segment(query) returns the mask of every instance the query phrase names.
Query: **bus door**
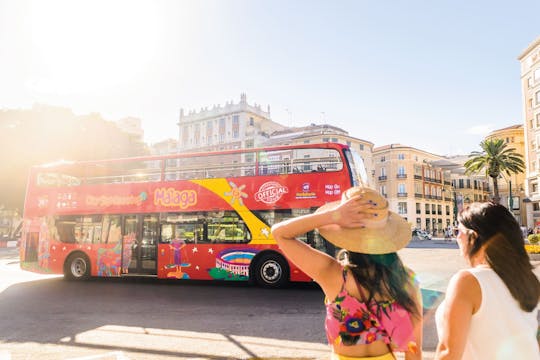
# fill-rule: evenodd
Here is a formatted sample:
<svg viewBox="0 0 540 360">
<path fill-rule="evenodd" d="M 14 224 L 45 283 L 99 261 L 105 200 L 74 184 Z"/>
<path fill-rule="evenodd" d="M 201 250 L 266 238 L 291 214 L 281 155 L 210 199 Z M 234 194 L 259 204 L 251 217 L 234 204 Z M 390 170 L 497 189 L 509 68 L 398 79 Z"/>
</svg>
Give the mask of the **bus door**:
<svg viewBox="0 0 540 360">
<path fill-rule="evenodd" d="M 122 257 L 122 266 L 124 273 L 133 274 L 142 274 L 153 275 L 157 274 L 156 259 L 157 250 L 158 228 L 158 219 L 156 215 L 126 215 L 124 219 L 123 244 Z"/>
</svg>

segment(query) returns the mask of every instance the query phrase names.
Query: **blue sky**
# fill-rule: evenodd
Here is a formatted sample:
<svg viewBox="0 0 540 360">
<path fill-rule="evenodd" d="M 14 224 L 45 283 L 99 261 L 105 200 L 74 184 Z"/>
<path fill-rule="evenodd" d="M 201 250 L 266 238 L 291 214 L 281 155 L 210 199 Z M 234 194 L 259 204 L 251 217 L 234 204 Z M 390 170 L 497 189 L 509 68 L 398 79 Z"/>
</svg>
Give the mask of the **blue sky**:
<svg viewBox="0 0 540 360">
<path fill-rule="evenodd" d="M 152 142 L 176 137 L 179 108 L 189 110 L 239 100 L 241 92 L 247 93 L 248 102 L 270 107 L 273 121 L 303 127 L 312 123 L 328 123 L 345 129 L 353 136 L 373 142 L 377 146 L 400 143 L 438 154 L 463 154 L 479 149 L 478 144 L 489 131 L 522 123 L 522 106 L 518 55 L 540 35 L 540 0 L 494 1 L 419 1 L 244 1 L 238 0 L 194 1 L 12 1 L 0 0 L 0 108 L 30 108 L 35 102 L 71 108 L 76 114 L 101 113 L 108 121 L 130 116 L 142 118 L 146 141 Z"/>
</svg>

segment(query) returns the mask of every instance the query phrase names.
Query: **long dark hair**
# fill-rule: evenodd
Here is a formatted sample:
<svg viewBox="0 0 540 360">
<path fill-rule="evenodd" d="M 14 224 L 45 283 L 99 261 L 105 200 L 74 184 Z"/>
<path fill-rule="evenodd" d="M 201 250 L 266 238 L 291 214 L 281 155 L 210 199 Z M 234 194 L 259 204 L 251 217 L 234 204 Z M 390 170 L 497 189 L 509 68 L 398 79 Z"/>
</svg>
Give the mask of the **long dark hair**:
<svg viewBox="0 0 540 360">
<path fill-rule="evenodd" d="M 413 297 L 414 289 L 413 291 L 414 284 L 411 274 L 404 266 L 397 253 L 393 253 L 377 255 L 358 253 L 345 250 L 341 250 L 338 257 L 344 265 L 347 265 L 357 282 L 359 284 L 368 291 L 368 302 L 372 300 L 376 294 L 384 298 L 393 299 L 402 306 L 406 310 L 416 316 L 420 315 L 418 309 L 417 304 Z"/>
<path fill-rule="evenodd" d="M 469 236 L 469 243 L 467 255 L 470 260 L 485 245 L 485 257 L 488 264 L 493 269 L 506 285 L 513 297 L 519 302 L 521 309 L 527 312 L 533 311 L 537 306 L 540 296 L 540 283 L 535 275 L 527 253 L 524 246 L 524 238 L 519 225 L 512 214 L 504 206 L 490 202 L 483 203 L 473 203 L 462 210 L 458 216 L 458 220 L 465 228 L 475 231 L 477 236 Z"/>
</svg>

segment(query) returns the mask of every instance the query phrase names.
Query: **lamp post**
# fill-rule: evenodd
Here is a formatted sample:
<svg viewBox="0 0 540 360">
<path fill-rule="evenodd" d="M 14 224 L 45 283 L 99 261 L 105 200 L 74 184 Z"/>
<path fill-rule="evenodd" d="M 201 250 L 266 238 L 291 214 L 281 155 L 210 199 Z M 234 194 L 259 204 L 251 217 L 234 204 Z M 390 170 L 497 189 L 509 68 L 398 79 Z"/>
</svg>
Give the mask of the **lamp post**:
<svg viewBox="0 0 540 360">
<path fill-rule="evenodd" d="M 453 215 L 454 213 L 453 222 L 454 226 L 458 225 L 457 224 L 457 216 L 458 212 L 457 199 L 457 194 L 455 190 L 453 192 Z"/>
</svg>

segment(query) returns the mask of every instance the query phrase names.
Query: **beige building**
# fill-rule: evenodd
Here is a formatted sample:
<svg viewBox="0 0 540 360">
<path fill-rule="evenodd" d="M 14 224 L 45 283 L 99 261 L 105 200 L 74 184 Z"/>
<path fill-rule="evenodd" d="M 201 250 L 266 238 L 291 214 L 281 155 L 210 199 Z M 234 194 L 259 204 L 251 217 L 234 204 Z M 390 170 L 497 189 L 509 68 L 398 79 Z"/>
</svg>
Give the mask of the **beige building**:
<svg viewBox="0 0 540 360">
<path fill-rule="evenodd" d="M 487 197 L 488 187 L 485 181 L 464 175 L 462 162 L 450 159 L 411 147 L 398 144 L 387 145 L 373 149 L 373 158 L 377 188 L 388 200 L 390 209 L 407 219 L 413 228 L 424 229 L 437 236 L 444 236 L 444 230 L 455 224 L 455 215 L 465 203 L 472 201 L 484 201 Z"/>
<path fill-rule="evenodd" d="M 174 139 L 167 139 L 153 144 L 152 143 L 151 152 L 154 155 L 164 155 L 176 153 L 178 152 L 178 141 Z"/>
<path fill-rule="evenodd" d="M 540 174 L 539 170 L 540 166 L 540 37 L 538 37 L 518 57 L 521 67 L 522 103 L 524 120 L 525 153 L 527 170 L 525 183 L 527 227 L 540 227 Z"/>
<path fill-rule="evenodd" d="M 520 224 L 526 226 L 527 222 L 526 213 L 523 201 L 525 198 L 525 183 L 526 175 L 524 173 L 510 175 L 502 174 L 498 182 L 500 199 L 500 203 L 510 208 L 510 203 L 512 203 L 512 211 Z M 525 147 L 524 126 L 520 124 L 507 127 L 491 132 L 486 138 L 486 140 L 496 139 L 500 139 L 504 140 L 508 148 L 512 149 L 523 156 L 525 161 Z M 509 200 L 512 195 L 512 201 Z"/>
<path fill-rule="evenodd" d="M 270 115 L 270 107 L 268 106 L 266 111 L 262 110 L 260 104 L 248 105 L 246 94 L 241 94 L 239 103 L 227 102 L 225 106 L 215 105 L 210 109 L 204 108 L 199 111 L 191 111 L 185 114 L 183 109 L 180 110 L 179 125 L 178 152 L 191 151 L 210 151 L 240 148 L 249 148 L 261 146 L 269 137 L 271 133 L 285 128 L 286 127 L 271 120 Z"/>
<path fill-rule="evenodd" d="M 142 127 L 142 123 L 140 119 L 133 117 L 127 117 L 120 120 L 116 121 L 117 126 L 123 131 L 129 134 L 139 141 L 143 141 L 144 131 Z"/>
</svg>

